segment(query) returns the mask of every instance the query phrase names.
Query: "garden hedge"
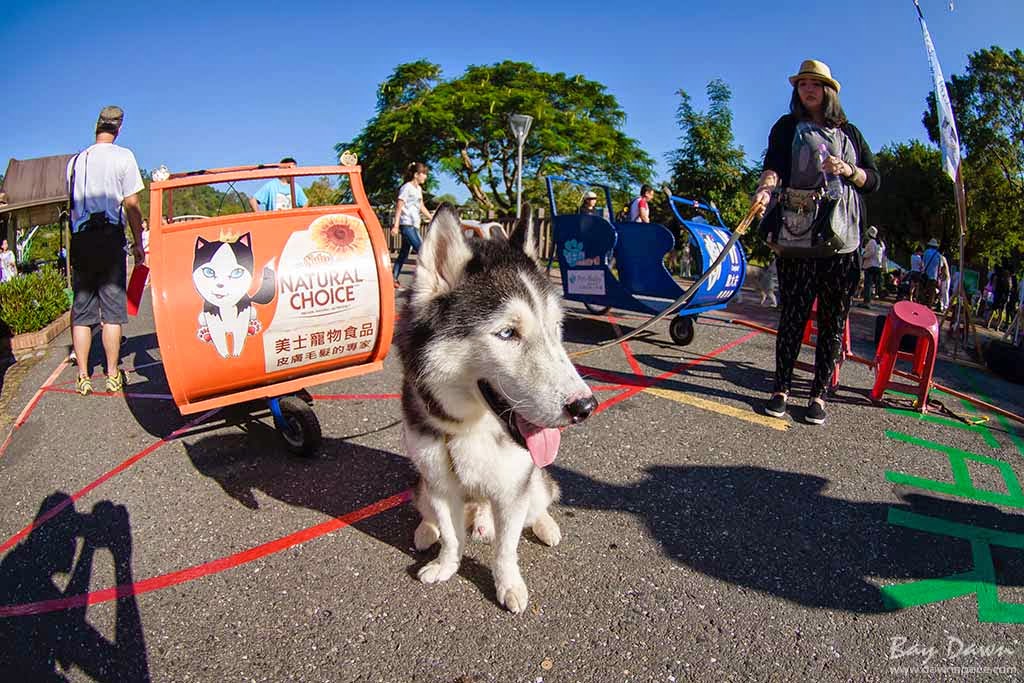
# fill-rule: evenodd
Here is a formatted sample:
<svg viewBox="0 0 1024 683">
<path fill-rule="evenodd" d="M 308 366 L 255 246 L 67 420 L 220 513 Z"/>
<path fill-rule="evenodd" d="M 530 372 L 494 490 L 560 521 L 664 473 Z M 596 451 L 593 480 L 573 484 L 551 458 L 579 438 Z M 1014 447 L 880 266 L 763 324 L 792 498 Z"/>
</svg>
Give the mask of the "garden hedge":
<svg viewBox="0 0 1024 683">
<path fill-rule="evenodd" d="M 0 282 L 0 317 L 11 330 L 12 334 L 19 334 L 37 331 L 45 327 L 70 308 L 70 303 L 65 292 L 65 278 L 53 267 L 45 267 L 40 270 L 5 281 Z"/>
</svg>

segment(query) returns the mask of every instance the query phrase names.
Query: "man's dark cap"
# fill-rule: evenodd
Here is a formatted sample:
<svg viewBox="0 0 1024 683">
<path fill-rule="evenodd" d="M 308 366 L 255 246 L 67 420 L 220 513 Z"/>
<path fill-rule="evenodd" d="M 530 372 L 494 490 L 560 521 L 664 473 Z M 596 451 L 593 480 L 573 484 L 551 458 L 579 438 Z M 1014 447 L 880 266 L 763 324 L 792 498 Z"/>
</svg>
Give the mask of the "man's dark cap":
<svg viewBox="0 0 1024 683">
<path fill-rule="evenodd" d="M 110 105 L 103 108 L 99 115 L 96 126 L 97 132 L 118 132 L 123 122 L 124 112 L 119 106 Z"/>
</svg>

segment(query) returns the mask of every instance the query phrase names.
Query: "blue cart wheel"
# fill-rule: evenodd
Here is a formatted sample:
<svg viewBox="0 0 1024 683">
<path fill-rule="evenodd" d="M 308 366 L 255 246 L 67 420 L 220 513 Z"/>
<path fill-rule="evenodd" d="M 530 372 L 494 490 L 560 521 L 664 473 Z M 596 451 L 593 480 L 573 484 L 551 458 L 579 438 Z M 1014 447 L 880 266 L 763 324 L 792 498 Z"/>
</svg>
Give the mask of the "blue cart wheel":
<svg viewBox="0 0 1024 683">
<path fill-rule="evenodd" d="M 694 323 L 692 317 L 684 316 L 673 318 L 670 324 L 669 332 L 672 339 L 675 343 L 681 346 L 689 345 L 693 340 L 695 333 Z"/>
<path fill-rule="evenodd" d="M 609 311 L 611 307 L 609 306 L 599 306 L 584 302 L 584 305 L 588 312 L 594 315 L 603 315 Z"/>
<path fill-rule="evenodd" d="M 313 455 L 319 447 L 322 441 L 322 430 L 318 419 L 312 409 L 306 402 L 295 396 L 287 396 L 281 398 L 279 402 L 282 419 L 277 425 L 280 433 L 290 451 L 298 455 L 307 456 Z"/>
</svg>

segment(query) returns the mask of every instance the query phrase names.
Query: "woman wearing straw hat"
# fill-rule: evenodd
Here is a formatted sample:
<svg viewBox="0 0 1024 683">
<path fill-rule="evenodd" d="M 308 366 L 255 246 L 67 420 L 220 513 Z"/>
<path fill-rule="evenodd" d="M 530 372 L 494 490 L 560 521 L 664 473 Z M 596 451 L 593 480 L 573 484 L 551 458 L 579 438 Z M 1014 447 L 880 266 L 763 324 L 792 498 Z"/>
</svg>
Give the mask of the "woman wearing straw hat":
<svg viewBox="0 0 1024 683">
<path fill-rule="evenodd" d="M 800 349 L 803 329 L 817 297 L 818 333 L 814 376 L 805 420 L 813 425 L 825 422 L 824 396 L 835 368 L 852 297 L 860 278 L 859 248 L 866 217 L 862 194 L 878 189 L 880 177 L 870 148 L 857 128 L 849 123 L 839 100 L 840 83 L 833 78 L 829 66 L 819 60 L 806 60 L 789 80 L 792 90 L 789 113 L 781 117 L 771 129 L 764 166 L 753 202 L 763 216 L 768 208 L 776 209 L 786 230 L 806 211 L 816 216 L 828 197 L 829 212 L 823 221 L 830 233 L 826 244 L 816 241 L 803 248 L 769 242 L 777 252 L 781 305 L 776 350 L 776 368 L 774 388 L 765 409 L 770 416 L 784 417 L 794 366 Z M 790 243 L 798 246 L 800 237 L 794 229 L 785 237 L 797 237 Z M 821 229 L 816 220 L 811 226 Z"/>
</svg>

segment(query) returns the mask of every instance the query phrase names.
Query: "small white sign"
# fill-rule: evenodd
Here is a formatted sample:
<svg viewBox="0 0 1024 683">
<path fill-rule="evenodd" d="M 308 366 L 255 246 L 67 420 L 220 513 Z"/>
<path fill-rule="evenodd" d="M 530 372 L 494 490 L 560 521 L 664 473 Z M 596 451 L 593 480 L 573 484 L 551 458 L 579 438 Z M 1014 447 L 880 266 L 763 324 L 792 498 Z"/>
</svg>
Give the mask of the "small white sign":
<svg viewBox="0 0 1024 683">
<path fill-rule="evenodd" d="M 597 269 L 595 270 L 569 270 L 567 275 L 568 279 L 568 284 L 567 289 L 569 294 L 606 295 L 605 284 L 604 269 Z"/>
</svg>

